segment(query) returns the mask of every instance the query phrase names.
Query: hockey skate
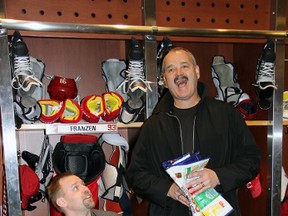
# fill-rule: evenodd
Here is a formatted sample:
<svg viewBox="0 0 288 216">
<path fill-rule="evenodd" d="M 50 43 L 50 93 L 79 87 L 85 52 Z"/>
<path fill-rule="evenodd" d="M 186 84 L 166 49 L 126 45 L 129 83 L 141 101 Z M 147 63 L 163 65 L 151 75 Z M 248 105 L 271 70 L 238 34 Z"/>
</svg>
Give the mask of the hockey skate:
<svg viewBox="0 0 288 216">
<path fill-rule="evenodd" d="M 258 99 L 258 104 L 260 108 L 264 110 L 268 110 L 271 106 L 271 104 L 273 97 L 274 90 L 278 89 L 277 88 L 275 81 L 275 66 L 276 54 L 274 50 L 274 43 L 272 40 L 268 40 L 265 45 L 262 53 L 257 63 L 256 74 L 255 78 L 256 82 L 257 83 L 253 85 L 256 87 L 256 91 Z"/>
</svg>

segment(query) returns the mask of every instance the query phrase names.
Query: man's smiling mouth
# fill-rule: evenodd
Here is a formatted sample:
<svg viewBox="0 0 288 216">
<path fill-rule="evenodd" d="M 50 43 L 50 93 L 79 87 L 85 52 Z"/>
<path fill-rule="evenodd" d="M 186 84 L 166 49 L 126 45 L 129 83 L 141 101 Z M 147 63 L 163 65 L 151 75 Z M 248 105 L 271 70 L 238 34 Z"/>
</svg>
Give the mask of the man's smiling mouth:
<svg viewBox="0 0 288 216">
<path fill-rule="evenodd" d="M 174 80 L 174 82 L 177 86 L 184 85 L 187 83 L 188 79 L 188 77 L 184 76 L 177 76 Z"/>
<path fill-rule="evenodd" d="M 92 195 L 88 195 L 84 198 L 85 200 L 88 199 L 92 198 Z"/>
</svg>

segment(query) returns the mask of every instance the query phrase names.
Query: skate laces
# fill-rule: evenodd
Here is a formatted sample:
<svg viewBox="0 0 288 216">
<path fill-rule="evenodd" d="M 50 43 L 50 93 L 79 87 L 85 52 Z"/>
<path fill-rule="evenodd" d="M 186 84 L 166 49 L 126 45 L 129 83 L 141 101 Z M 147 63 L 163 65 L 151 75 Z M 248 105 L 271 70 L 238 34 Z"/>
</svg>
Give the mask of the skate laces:
<svg viewBox="0 0 288 216">
<path fill-rule="evenodd" d="M 131 60 L 129 62 L 128 70 L 125 71 L 126 75 L 126 79 L 116 88 L 118 89 L 122 87 L 123 87 L 123 91 L 124 93 L 128 93 L 130 89 L 133 92 L 138 88 L 145 92 L 146 92 L 148 88 L 151 92 L 152 90 L 150 84 L 151 82 L 146 80 L 143 71 L 143 61 Z M 129 84 L 128 89 L 127 86 L 128 82 Z"/>
<path fill-rule="evenodd" d="M 25 71 L 31 72 L 32 68 L 30 62 L 29 56 L 15 56 L 14 60 L 14 64 L 15 70 L 14 74 L 18 74 L 16 73 L 20 71 L 24 71 L 27 72 Z"/>
<path fill-rule="evenodd" d="M 163 41 L 160 45 L 160 46 L 158 50 L 156 58 L 158 61 L 162 59 L 163 57 L 164 47 L 164 43 Z"/>
<path fill-rule="evenodd" d="M 273 82 L 271 83 L 275 84 L 274 75 L 275 68 L 275 64 L 270 62 L 266 62 L 264 61 L 260 63 L 260 67 L 258 79 L 258 83 L 265 82 Z"/>
<path fill-rule="evenodd" d="M 13 78 L 11 82 L 11 86 L 15 89 L 20 89 L 20 88 L 27 92 L 28 91 L 29 91 L 32 85 L 41 86 L 42 86 L 42 84 L 34 75 L 31 64 L 29 56 L 16 56 L 15 54 L 14 63 L 14 74 Z"/>
<path fill-rule="evenodd" d="M 147 82 L 144 76 L 143 69 L 143 62 L 141 61 L 132 61 L 132 59 L 129 63 L 128 72 L 127 70 L 127 75 L 128 79 L 130 79 L 131 83 L 130 81 L 129 87 L 131 87 L 135 82 L 140 81 L 145 84 L 146 87 L 150 89 L 149 90 L 151 89 L 148 80 Z"/>
<path fill-rule="evenodd" d="M 260 57 L 258 60 L 257 64 L 256 73 L 256 84 L 252 84 L 255 86 L 259 88 L 259 90 L 264 90 L 270 88 L 278 89 L 277 88 L 275 78 L 275 63 L 276 55 L 274 49 L 274 43 L 273 41 L 269 39 L 265 44 L 264 48 Z"/>
</svg>

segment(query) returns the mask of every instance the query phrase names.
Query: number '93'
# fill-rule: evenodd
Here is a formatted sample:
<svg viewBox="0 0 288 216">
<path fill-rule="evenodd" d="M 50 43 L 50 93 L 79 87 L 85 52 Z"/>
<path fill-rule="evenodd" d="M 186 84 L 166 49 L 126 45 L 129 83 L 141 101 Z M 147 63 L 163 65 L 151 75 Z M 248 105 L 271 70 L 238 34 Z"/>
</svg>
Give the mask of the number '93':
<svg viewBox="0 0 288 216">
<path fill-rule="evenodd" d="M 109 124 L 108 127 L 108 131 L 116 131 L 117 127 L 116 128 L 116 124 Z"/>
</svg>

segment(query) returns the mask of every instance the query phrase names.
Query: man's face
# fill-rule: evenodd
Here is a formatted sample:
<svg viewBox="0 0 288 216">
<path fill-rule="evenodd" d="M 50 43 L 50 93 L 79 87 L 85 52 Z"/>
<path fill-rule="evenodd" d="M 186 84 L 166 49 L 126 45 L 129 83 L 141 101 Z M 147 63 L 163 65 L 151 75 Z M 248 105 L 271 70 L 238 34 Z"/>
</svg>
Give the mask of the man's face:
<svg viewBox="0 0 288 216">
<path fill-rule="evenodd" d="M 199 101 L 198 99 L 199 97 L 197 93 L 197 82 L 200 77 L 200 73 L 198 65 L 193 65 L 191 58 L 186 51 L 182 50 L 173 50 L 168 53 L 164 59 L 163 63 L 164 69 L 164 81 L 166 86 L 169 90 L 173 97 L 175 102 L 175 105 L 180 108 L 185 108 L 178 104 L 182 104 L 189 101 L 189 105 L 195 105 L 195 103 Z"/>
<path fill-rule="evenodd" d="M 88 209 L 89 210 L 93 208 L 94 208 L 95 204 L 90 191 L 85 185 L 83 181 L 78 177 L 74 175 L 72 176 L 68 176 L 61 179 L 59 183 L 60 183 L 62 189 L 60 193 L 61 195 L 62 196 L 57 199 L 60 204 L 57 204 L 68 211 L 82 212 Z"/>
</svg>

